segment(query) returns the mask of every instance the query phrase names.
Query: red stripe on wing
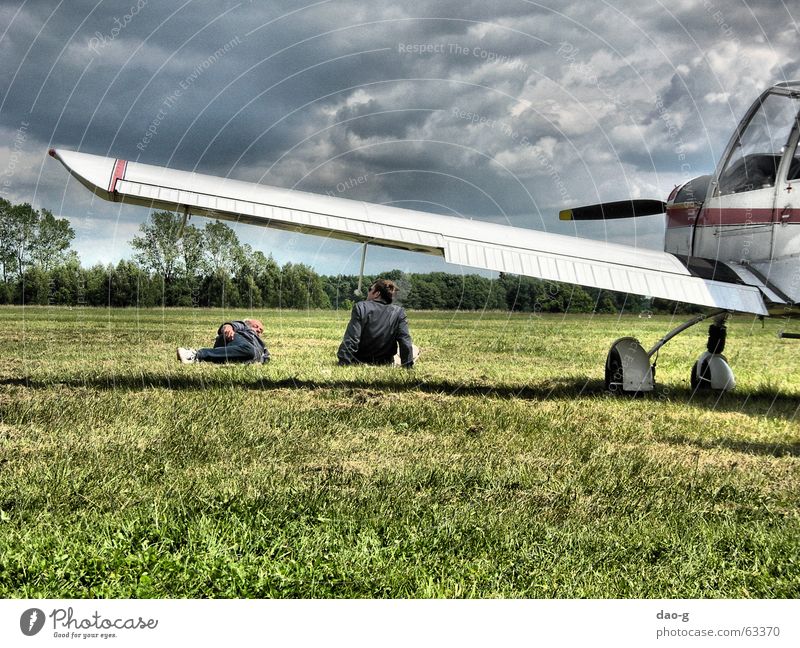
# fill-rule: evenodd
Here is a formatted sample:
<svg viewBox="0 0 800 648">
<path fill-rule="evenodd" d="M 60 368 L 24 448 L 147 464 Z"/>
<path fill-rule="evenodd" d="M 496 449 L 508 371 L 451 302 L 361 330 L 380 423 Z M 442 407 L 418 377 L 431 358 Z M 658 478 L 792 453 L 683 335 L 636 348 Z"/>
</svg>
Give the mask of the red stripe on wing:
<svg viewBox="0 0 800 648">
<path fill-rule="evenodd" d="M 108 191 L 111 194 L 115 193 L 117 181 L 124 179 L 125 172 L 127 164 L 127 160 L 117 159 L 115 165 L 114 170 L 109 184 Z"/>
</svg>

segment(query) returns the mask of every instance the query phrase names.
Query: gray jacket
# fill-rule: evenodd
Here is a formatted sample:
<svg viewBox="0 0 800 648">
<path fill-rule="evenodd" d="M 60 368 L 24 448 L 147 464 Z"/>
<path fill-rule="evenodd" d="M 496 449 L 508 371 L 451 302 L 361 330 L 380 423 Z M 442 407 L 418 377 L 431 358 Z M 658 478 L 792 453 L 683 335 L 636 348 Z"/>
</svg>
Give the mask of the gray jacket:
<svg viewBox="0 0 800 648">
<path fill-rule="evenodd" d="M 214 344 L 215 348 L 221 346 L 227 346 L 235 344 L 252 351 L 253 359 L 249 362 L 256 362 L 265 363 L 270 361 L 270 355 L 263 340 L 243 321 L 237 320 L 235 321 L 226 322 L 219 327 L 216 340 Z M 222 331 L 225 324 L 229 324 L 234 330 L 236 337 L 229 343 L 225 341 Z"/>
<path fill-rule="evenodd" d="M 408 328 L 406 313 L 402 307 L 378 299 L 358 302 L 353 307 L 350 320 L 337 353 L 340 365 L 348 365 L 356 363 L 379 364 L 391 364 L 399 348 L 402 365 L 409 368 L 413 366 L 412 341 Z"/>
</svg>

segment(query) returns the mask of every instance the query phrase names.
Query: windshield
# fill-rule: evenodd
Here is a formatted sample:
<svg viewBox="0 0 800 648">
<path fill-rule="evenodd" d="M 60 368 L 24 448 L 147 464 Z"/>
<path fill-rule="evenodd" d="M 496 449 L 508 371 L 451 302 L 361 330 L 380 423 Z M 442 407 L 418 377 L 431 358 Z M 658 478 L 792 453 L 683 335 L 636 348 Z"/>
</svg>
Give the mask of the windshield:
<svg viewBox="0 0 800 648">
<path fill-rule="evenodd" d="M 719 194 L 737 193 L 774 186 L 781 157 L 788 143 L 791 132 L 795 125 L 800 107 L 800 101 L 795 97 L 773 94 L 769 94 L 761 103 L 758 109 L 744 128 L 720 176 L 719 183 Z"/>
</svg>

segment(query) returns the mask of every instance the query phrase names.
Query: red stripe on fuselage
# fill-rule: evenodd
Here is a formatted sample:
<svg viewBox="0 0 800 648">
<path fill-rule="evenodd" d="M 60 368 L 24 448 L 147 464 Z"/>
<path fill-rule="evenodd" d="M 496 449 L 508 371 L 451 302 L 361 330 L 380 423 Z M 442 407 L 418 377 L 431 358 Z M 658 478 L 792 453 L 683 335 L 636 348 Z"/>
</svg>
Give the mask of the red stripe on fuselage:
<svg viewBox="0 0 800 648">
<path fill-rule="evenodd" d="M 800 223 L 800 208 L 775 210 L 768 208 L 705 208 L 698 226 L 738 226 L 789 223 Z M 697 210 L 689 202 L 676 205 L 668 206 L 666 211 L 667 217 L 666 223 L 668 228 L 693 226 Z"/>
<path fill-rule="evenodd" d="M 666 224 L 667 228 L 672 228 L 693 226 L 699 209 L 699 204 L 695 203 L 677 203 L 679 204 L 668 205 L 666 209 Z"/>
<path fill-rule="evenodd" d="M 775 220 L 775 210 L 768 208 L 709 208 L 704 210 L 700 224 L 709 226 L 728 225 L 769 224 Z"/>
<path fill-rule="evenodd" d="M 126 160 L 118 159 L 115 164 L 114 170 L 109 184 L 108 191 L 111 194 L 115 193 L 116 185 L 117 181 L 124 178 L 127 162 Z"/>
</svg>

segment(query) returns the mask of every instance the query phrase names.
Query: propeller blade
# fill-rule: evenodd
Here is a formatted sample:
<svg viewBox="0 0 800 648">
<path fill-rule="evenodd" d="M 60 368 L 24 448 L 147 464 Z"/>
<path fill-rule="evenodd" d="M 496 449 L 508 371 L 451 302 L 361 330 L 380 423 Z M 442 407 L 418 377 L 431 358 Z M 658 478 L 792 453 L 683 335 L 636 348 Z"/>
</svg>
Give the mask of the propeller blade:
<svg viewBox="0 0 800 648">
<path fill-rule="evenodd" d="M 638 217 L 664 213 L 667 204 L 659 200 L 645 199 L 637 199 L 603 203 L 563 210 L 559 214 L 559 220 L 601 220 Z"/>
</svg>

